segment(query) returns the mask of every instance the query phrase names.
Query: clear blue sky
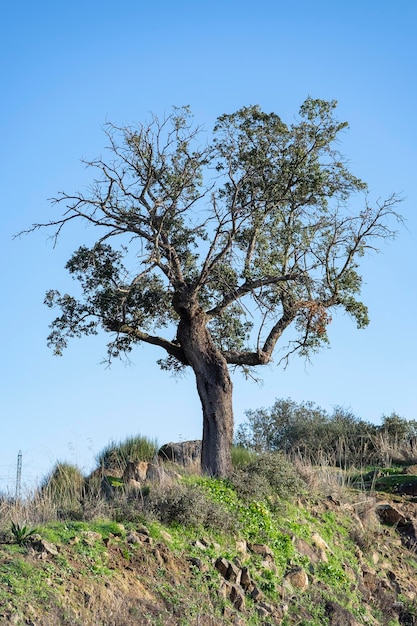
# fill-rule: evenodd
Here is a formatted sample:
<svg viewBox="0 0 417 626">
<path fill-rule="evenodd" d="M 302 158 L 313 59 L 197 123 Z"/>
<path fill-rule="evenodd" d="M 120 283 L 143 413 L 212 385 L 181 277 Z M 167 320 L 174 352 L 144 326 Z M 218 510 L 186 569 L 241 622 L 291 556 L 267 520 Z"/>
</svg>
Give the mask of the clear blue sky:
<svg viewBox="0 0 417 626">
<path fill-rule="evenodd" d="M 352 0 L 346 3 L 329 0 L 187 1 L 149 3 L 133 1 L 23 2 L 4 4 L 0 29 L 2 99 L 0 103 L 1 147 L 1 237 L 2 299 L 0 311 L 2 335 L 1 392 L 0 488 L 13 492 L 18 450 L 23 452 L 23 487 L 32 488 L 58 460 L 77 463 L 86 472 L 92 469 L 95 455 L 110 441 L 139 433 L 165 441 L 201 437 L 201 412 L 191 373 L 179 381 L 160 371 L 154 361 L 163 355 L 157 348 L 141 347 L 133 354 L 131 367 L 116 362 L 108 371 L 100 363 L 105 353 L 105 337 L 74 341 L 61 359 L 52 356 L 45 341 L 53 313 L 42 304 L 47 288 L 70 289 L 72 285 L 63 266 L 73 250 L 85 241 L 86 233 L 82 224 L 64 234 L 57 249 L 53 249 L 45 231 L 14 241 L 12 235 L 38 221 L 46 221 L 55 214 L 47 199 L 62 190 L 82 190 L 92 178 L 79 159 L 99 156 L 106 143 L 101 127 L 108 120 L 121 125 L 144 120 L 150 111 L 161 114 L 172 105 L 190 104 L 198 121 L 210 129 L 217 115 L 254 103 L 290 122 L 306 96 L 339 100 L 339 117 L 351 123 L 340 147 L 349 159 L 352 171 L 369 183 L 372 200 L 397 191 L 406 198 L 401 207 L 408 227 L 378 255 L 363 260 L 362 271 L 364 278 L 363 299 L 370 309 L 371 325 L 360 332 L 346 316 L 335 316 L 330 332 L 331 346 L 307 365 L 297 356 L 285 371 L 274 366 L 258 371 L 265 381 L 261 387 L 235 376 L 235 423 L 243 421 L 245 409 L 271 406 L 276 398 L 310 400 L 330 411 L 338 404 L 375 423 L 393 411 L 409 419 L 417 419 L 416 383 L 417 237 L 416 199 L 417 112 L 417 3 L 413 0 Z"/>
</svg>

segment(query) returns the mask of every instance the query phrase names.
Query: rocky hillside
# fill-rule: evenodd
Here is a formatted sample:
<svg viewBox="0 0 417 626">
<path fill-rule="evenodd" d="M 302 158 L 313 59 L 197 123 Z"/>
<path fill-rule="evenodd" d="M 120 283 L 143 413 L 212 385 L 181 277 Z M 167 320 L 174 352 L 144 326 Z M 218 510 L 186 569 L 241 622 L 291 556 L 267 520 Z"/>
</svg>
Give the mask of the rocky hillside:
<svg viewBox="0 0 417 626">
<path fill-rule="evenodd" d="M 0 624 L 39 626 L 92 626 L 169 625 L 193 626 L 242 625 L 353 626 L 358 624 L 396 626 L 417 625 L 417 503 L 414 496 L 399 492 L 417 481 L 415 474 L 374 475 L 372 485 L 349 486 L 341 472 L 314 468 L 293 468 L 282 457 L 268 458 L 240 468 L 228 482 L 192 475 L 175 466 L 138 465 L 135 478 L 130 465 L 130 483 L 109 474 L 101 478 L 100 491 L 84 490 L 79 509 L 69 502 L 66 511 L 55 509 L 55 520 L 40 498 L 25 507 L 3 503 L 2 516 L 3 538 L 0 547 Z M 12 515 L 38 521 L 36 528 L 20 519 L 9 525 Z M 377 490 L 379 480 L 384 491 Z M 148 471 L 154 480 L 146 479 Z"/>
</svg>

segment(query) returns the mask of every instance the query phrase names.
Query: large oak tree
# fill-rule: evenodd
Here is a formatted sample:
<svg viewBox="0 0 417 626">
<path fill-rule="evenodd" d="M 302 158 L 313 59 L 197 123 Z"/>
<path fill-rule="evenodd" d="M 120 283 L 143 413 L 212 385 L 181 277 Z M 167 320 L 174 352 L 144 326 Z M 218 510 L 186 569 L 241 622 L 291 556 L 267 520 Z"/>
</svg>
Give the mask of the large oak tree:
<svg viewBox="0 0 417 626">
<path fill-rule="evenodd" d="M 328 341 L 327 330 L 333 309 L 341 308 L 351 314 L 360 329 L 368 324 L 367 308 L 359 299 L 362 282 L 357 263 L 367 250 L 376 250 L 380 241 L 393 236 L 392 223 L 399 198 L 394 195 L 384 201 L 370 204 L 364 183 L 350 172 L 337 147 L 339 135 L 348 125 L 335 119 L 336 103 L 307 98 L 293 124 L 286 124 L 274 113 L 266 113 L 254 105 L 220 116 L 210 136 L 195 124 L 187 107 L 172 110 L 169 116 L 132 127 L 105 126 L 111 156 L 86 163 L 97 172 L 97 177 L 86 193 L 60 194 L 53 202 L 66 208 L 58 218 L 31 228 L 52 227 L 55 241 L 66 224 L 75 220 L 92 224 L 97 234 L 94 245 L 78 247 L 65 267 L 81 284 L 79 297 L 52 290 L 46 294 L 46 304 L 60 308 L 60 315 L 52 322 L 49 343 L 61 355 L 69 338 L 95 334 L 100 328 L 109 333 L 108 359 L 129 353 L 137 343 L 153 344 L 165 352 L 162 368 L 192 368 L 203 411 L 202 470 L 222 477 L 230 471 L 233 434 L 232 384 L 229 367 L 253 368 L 271 362 L 276 345 L 285 341 L 284 359 L 297 352 L 307 357 Z"/>
</svg>

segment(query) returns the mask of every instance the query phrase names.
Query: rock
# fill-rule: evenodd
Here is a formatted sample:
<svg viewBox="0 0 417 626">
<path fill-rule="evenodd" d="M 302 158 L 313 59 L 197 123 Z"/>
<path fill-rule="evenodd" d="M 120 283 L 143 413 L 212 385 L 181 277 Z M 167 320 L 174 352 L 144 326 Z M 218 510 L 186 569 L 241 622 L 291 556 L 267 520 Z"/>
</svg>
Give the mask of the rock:
<svg viewBox="0 0 417 626">
<path fill-rule="evenodd" d="M 219 571 L 221 575 L 225 578 L 229 567 L 229 561 L 228 561 L 222 557 L 220 557 L 216 559 L 215 564 L 215 568 Z"/>
<path fill-rule="evenodd" d="M 201 457 L 201 440 L 194 440 L 192 441 L 188 441 L 176 443 L 168 443 L 162 446 L 158 452 L 158 456 L 162 459 L 187 467 L 192 466 L 199 465 Z"/>
<path fill-rule="evenodd" d="M 241 574 L 240 583 L 243 589 L 246 591 L 250 588 L 252 584 L 252 580 L 249 571 L 247 567 L 243 567 L 241 571 Z"/>
<path fill-rule="evenodd" d="M 271 548 L 265 544 L 256 544 L 248 543 L 248 549 L 253 553 L 258 554 L 264 556 L 268 556 L 274 558 L 274 554 Z"/>
<path fill-rule="evenodd" d="M 221 584 L 219 591 L 220 596 L 226 599 L 229 599 L 237 610 L 241 611 L 244 609 L 245 601 L 244 593 L 242 589 L 239 585 L 234 584 L 224 580 Z"/>
<path fill-rule="evenodd" d="M 152 463 L 148 463 L 146 475 L 146 482 L 155 483 L 165 483 L 169 481 L 173 478 L 178 478 L 178 474 L 174 474 L 173 472 L 167 472 L 165 468 L 160 465 Z"/>
<path fill-rule="evenodd" d="M 242 589 L 239 585 L 235 584 L 231 584 L 230 595 L 230 600 L 235 608 L 239 611 L 243 611 L 245 607 L 245 598 L 244 593 Z"/>
<path fill-rule="evenodd" d="M 151 537 L 150 536 L 140 532 L 136 532 L 132 531 L 127 534 L 126 538 L 126 542 L 130 544 L 141 544 L 139 543 L 152 545 L 153 541 Z"/>
<path fill-rule="evenodd" d="M 153 551 L 153 554 L 158 565 L 161 569 L 164 566 L 165 562 L 159 550 L 155 548 Z"/>
<path fill-rule="evenodd" d="M 128 461 L 125 469 L 123 473 L 123 481 L 126 483 L 133 480 L 140 484 L 146 480 L 149 463 L 144 461 L 134 462 Z"/>
<path fill-rule="evenodd" d="M 246 540 L 237 540 L 236 543 L 236 548 L 239 553 L 243 556 L 245 556 L 247 555 L 247 551 L 248 549 Z"/>
<path fill-rule="evenodd" d="M 193 567 L 204 573 L 209 571 L 209 566 L 205 562 L 198 558 L 194 557 L 188 557 L 187 560 L 190 564 Z"/>
<path fill-rule="evenodd" d="M 378 580 L 377 579 L 376 572 L 373 570 L 369 568 L 363 568 L 362 573 L 362 577 L 363 583 L 366 589 L 370 591 L 374 591 L 376 589 Z"/>
<path fill-rule="evenodd" d="M 316 547 L 325 552 L 330 550 L 329 546 L 328 545 L 322 537 L 316 532 L 314 532 L 311 537 L 313 543 Z"/>
<path fill-rule="evenodd" d="M 231 562 L 230 561 L 226 572 L 226 579 L 233 583 L 240 584 L 241 578 L 241 569 L 233 563 Z"/>
<path fill-rule="evenodd" d="M 54 556 L 58 554 L 58 548 L 54 544 L 47 541 L 43 539 L 38 535 L 34 535 L 30 543 L 31 548 L 36 552 L 40 553 L 40 558 L 45 558 L 50 555 Z"/>
<path fill-rule="evenodd" d="M 336 602 L 330 600 L 326 602 L 325 609 L 325 614 L 329 621 L 328 622 L 329 626 L 359 626 L 359 624 L 356 620 L 354 616 L 346 609 L 340 605 Z"/>
<path fill-rule="evenodd" d="M 270 571 L 276 574 L 278 570 L 274 562 L 273 557 L 269 556 L 266 557 L 266 558 L 261 561 L 261 566 L 262 568 Z"/>
<path fill-rule="evenodd" d="M 407 520 L 401 512 L 390 504 L 388 503 L 378 505 L 375 509 L 375 511 L 379 518 L 381 522 L 391 526 L 394 526 L 400 524 L 405 524 Z"/>
<path fill-rule="evenodd" d="M 263 593 L 257 586 L 252 584 L 250 594 L 253 600 L 257 602 L 262 599 L 264 594 Z"/>
<path fill-rule="evenodd" d="M 101 542 L 102 540 L 102 536 L 100 533 L 93 531 L 84 531 L 80 532 L 83 543 L 90 546 L 99 541 Z"/>
<path fill-rule="evenodd" d="M 320 555 L 317 550 L 316 550 L 305 541 L 301 538 L 295 537 L 293 540 L 294 546 L 297 552 L 302 556 L 307 556 L 311 562 L 317 564 L 321 560 Z"/>
<path fill-rule="evenodd" d="M 302 567 L 295 567 L 285 575 L 283 584 L 285 588 L 286 587 L 290 586 L 299 590 L 302 591 L 306 590 L 309 585 L 309 582 L 307 574 Z"/>
</svg>

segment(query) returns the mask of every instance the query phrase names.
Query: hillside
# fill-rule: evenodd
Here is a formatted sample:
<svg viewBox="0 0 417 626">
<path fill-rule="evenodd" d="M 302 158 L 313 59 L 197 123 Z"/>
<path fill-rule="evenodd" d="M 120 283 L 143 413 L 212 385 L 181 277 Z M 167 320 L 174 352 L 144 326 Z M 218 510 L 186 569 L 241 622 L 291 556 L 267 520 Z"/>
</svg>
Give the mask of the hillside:
<svg viewBox="0 0 417 626">
<path fill-rule="evenodd" d="M 270 455 L 241 464 L 230 481 L 204 478 L 173 464 L 137 462 L 135 478 L 109 471 L 89 477 L 80 495 L 74 488 L 74 475 L 65 500 L 60 489 L 61 509 L 45 490 L 28 503 L 3 502 L 1 510 L 2 542 L 0 546 L 0 624 L 35 626 L 171 626 L 259 625 L 338 626 L 370 625 L 411 626 L 417 623 L 417 501 L 413 495 L 399 495 L 398 485 L 406 483 L 411 489 L 417 478 L 411 473 L 384 475 L 367 485 L 364 476 L 350 482 L 344 472 L 333 468 L 294 467 L 281 455 Z"/>
</svg>

